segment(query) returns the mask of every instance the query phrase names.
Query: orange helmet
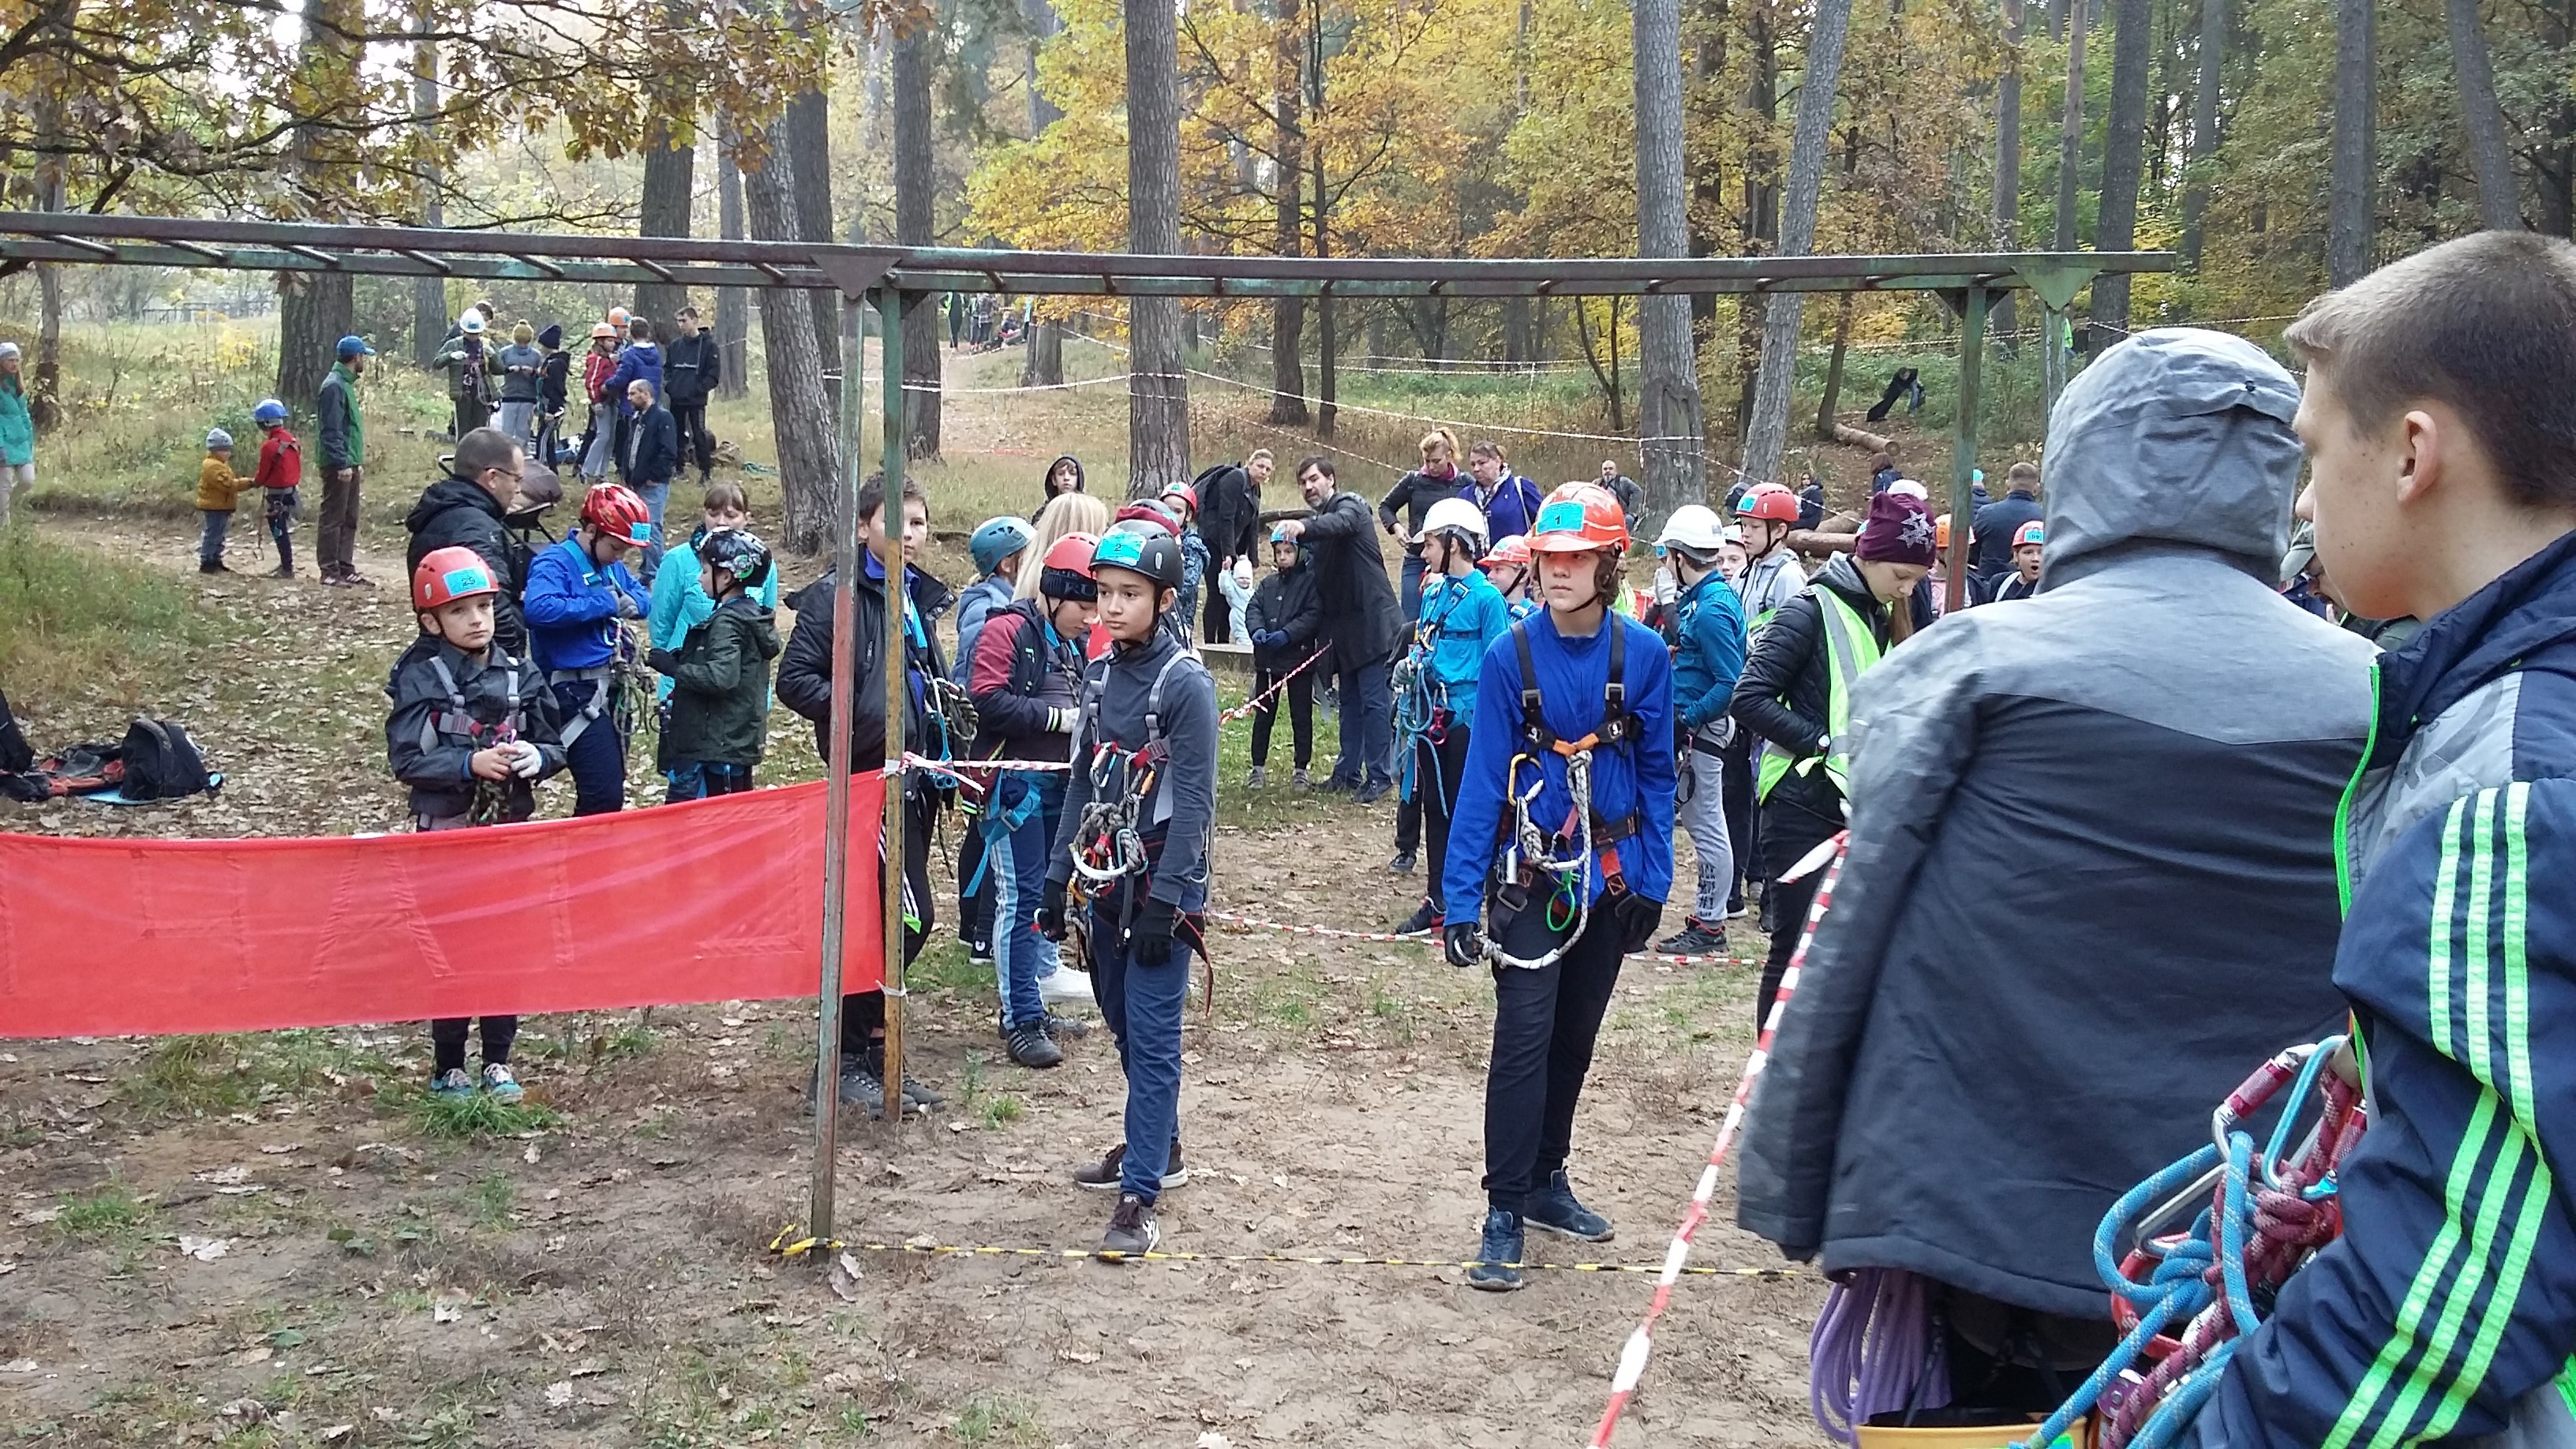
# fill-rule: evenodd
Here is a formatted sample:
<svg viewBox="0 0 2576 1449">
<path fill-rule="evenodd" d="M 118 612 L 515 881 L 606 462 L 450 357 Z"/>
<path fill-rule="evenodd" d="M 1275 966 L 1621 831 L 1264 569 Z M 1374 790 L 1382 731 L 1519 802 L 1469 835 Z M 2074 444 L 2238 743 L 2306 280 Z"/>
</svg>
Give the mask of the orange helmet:
<svg viewBox="0 0 2576 1449">
<path fill-rule="evenodd" d="M 1040 592 L 1049 598 L 1083 600 L 1096 599 L 1097 591 L 1093 567 L 1093 557 L 1099 541 L 1096 535 L 1077 531 L 1063 536 L 1050 546 L 1042 562 Z"/>
<path fill-rule="evenodd" d="M 1528 567 L 1534 562 L 1532 552 L 1526 536 L 1516 534 L 1508 536 L 1496 542 L 1478 562 L 1480 567 L 1488 568 L 1501 566 Z"/>
<path fill-rule="evenodd" d="M 1629 544 L 1624 511 L 1614 495 L 1592 482 L 1571 482 L 1556 488 L 1543 503 L 1532 529 L 1528 546 L 1534 551 L 1555 552 L 1624 551 Z"/>
<path fill-rule="evenodd" d="M 580 516 L 581 522 L 608 536 L 636 546 L 646 546 L 653 540 L 649 508 L 637 493 L 622 484 L 601 483 L 589 489 L 583 501 Z"/>
<path fill-rule="evenodd" d="M 1763 483 L 1755 485 L 1737 499 L 1736 512 L 1739 517 L 1795 523 L 1799 515 L 1799 506 L 1796 496 L 1784 485 L 1776 483 Z"/>
<path fill-rule="evenodd" d="M 501 591 L 486 561 L 470 547 L 454 545 L 431 550 L 416 568 L 412 580 L 412 597 L 416 612 L 426 612 L 463 599 L 497 594 Z"/>
<path fill-rule="evenodd" d="M 606 319 L 609 325 L 621 331 L 626 328 L 630 320 L 630 315 L 627 309 L 623 307 L 612 307 L 609 311 Z"/>
<path fill-rule="evenodd" d="M 1950 546 L 1951 524 L 1951 515 L 1946 512 L 1937 516 L 1935 520 L 1935 552 L 1946 554 Z"/>
</svg>

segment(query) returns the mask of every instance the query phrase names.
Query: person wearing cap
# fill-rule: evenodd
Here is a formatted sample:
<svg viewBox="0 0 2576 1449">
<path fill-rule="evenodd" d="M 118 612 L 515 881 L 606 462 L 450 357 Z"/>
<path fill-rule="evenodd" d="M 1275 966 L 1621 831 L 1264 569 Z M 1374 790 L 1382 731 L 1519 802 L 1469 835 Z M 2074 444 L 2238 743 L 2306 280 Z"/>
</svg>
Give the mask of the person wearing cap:
<svg viewBox="0 0 2576 1449">
<path fill-rule="evenodd" d="M 251 484 L 232 470 L 233 440 L 227 431 L 219 427 L 210 429 L 205 438 L 205 454 L 199 470 L 195 500 L 202 522 L 199 562 L 201 574 L 214 575 L 232 572 L 222 563 L 227 533 L 239 493 Z"/>
<path fill-rule="evenodd" d="M 331 586 L 365 586 L 369 583 L 354 568 L 354 551 L 364 475 L 364 421 L 356 383 L 377 351 L 357 335 L 347 335 L 336 344 L 337 361 L 317 391 L 317 436 L 323 476 L 323 494 L 315 550 L 323 584 Z"/>
<path fill-rule="evenodd" d="M 1837 554 L 1756 633 L 1728 706 L 1735 722 L 1761 740 L 1753 790 L 1760 807 L 1759 862 L 1767 887 L 1771 942 L 1754 1010 L 1756 1026 L 1768 1019 L 1782 975 L 1800 936 L 1821 875 L 1807 857 L 1843 828 L 1853 688 L 1890 646 L 1891 603 L 1906 600 L 1931 568 L 1936 529 L 1921 501 L 1892 490 L 1875 495 L 1852 554 Z"/>
<path fill-rule="evenodd" d="M 534 459 L 550 472 L 561 464 L 558 455 L 561 430 L 568 407 L 571 354 L 562 347 L 563 327 L 558 323 L 549 325 L 537 333 L 536 342 L 541 355 L 538 376 L 538 399 L 535 414 Z"/>
<path fill-rule="evenodd" d="M 1495 987 L 1496 1014 L 1485 1101 L 1485 1213 L 1470 1285 L 1487 1292 L 1518 1289 L 1528 1227 L 1588 1242 L 1609 1241 L 1614 1225 L 1576 1199 L 1567 1169 L 1576 1107 L 1623 956 L 1651 943 L 1672 885 L 1675 776 L 1671 656 L 1654 630 L 1611 609 L 1628 537 L 1618 500 L 1595 484 L 1566 483 L 1542 502 L 1530 537 L 1547 611 L 1512 625 L 1483 653 L 1477 685 L 1479 720 L 1464 761 L 1445 869 L 1445 958 L 1461 969 L 1489 967 Z M 1545 858 L 1521 854 L 1535 840 Z"/>
<path fill-rule="evenodd" d="M 2093 1240 L 2116 1196 L 2211 1139 L 2211 1110 L 2273 1052 L 2345 1029 L 2330 967 L 2340 926 L 2334 837 L 2371 728 L 2370 646 L 2283 601 L 2274 590 L 2300 471 L 2299 386 L 2260 345 L 2207 330 L 2166 328 L 2122 340 L 2069 383 L 2052 412 L 2041 588 L 2028 601 L 1965 611 L 1906 644 L 1858 682 L 1848 754 L 1850 841 L 1831 909 L 1820 918 L 1750 1111 L 1739 1177 L 1737 1223 L 1837 1277 L 1908 1288 L 1914 1320 L 1873 1320 L 1945 1360 L 1953 1405 L 2010 1415 L 2051 1410 L 2111 1349 Z M 2406 1137 L 2407 1175 L 2439 1199 L 2443 1164 Z M 2428 887 L 2407 907 L 2420 951 Z M 2316 1435 L 2228 1443 L 2330 1443 Z M 2361 1374 L 2369 1348 L 2337 1362 Z"/>
<path fill-rule="evenodd" d="M 1459 786 L 1479 712 L 1478 684 L 1486 649 L 1513 624 L 1508 603 L 1475 563 L 1485 553 L 1484 516 L 1470 501 L 1453 497 L 1434 502 L 1413 542 L 1426 567 L 1414 640 L 1403 669 L 1410 675 L 1399 751 L 1410 760 L 1403 785 L 1408 799 L 1419 800 L 1428 856 L 1425 892 L 1417 910 L 1394 930 L 1398 936 L 1430 936 L 1445 926 L 1444 869 Z"/>
<path fill-rule="evenodd" d="M 33 486 L 35 433 L 22 375 L 23 362 L 20 345 L 13 341 L 0 342 L 0 530 L 6 530 L 15 494 Z"/>
<path fill-rule="evenodd" d="M 710 478 L 715 457 L 716 440 L 706 423 L 707 402 L 721 383 L 721 348 L 693 306 L 683 305 L 676 314 L 676 330 L 663 356 L 665 399 L 677 426 L 683 458 L 694 461 L 702 487 Z"/>
<path fill-rule="evenodd" d="M 1161 1239 L 1152 1211 L 1161 1193 L 1184 1177 L 1178 1146 L 1182 1022 L 1192 951 L 1204 952 L 1219 724 L 1213 677 L 1164 618 L 1177 607 L 1184 560 L 1176 537 L 1121 525 L 1102 536 L 1092 558 L 1099 621 L 1112 640 L 1111 653 L 1089 666 L 1069 757 L 1075 761 L 1036 916 L 1042 934 L 1059 943 L 1066 936 L 1067 891 L 1078 858 L 1091 885 L 1087 934 L 1100 1010 L 1117 1043 L 1127 1088 L 1123 1142 L 1074 1175 L 1079 1186 L 1119 1194 L 1101 1248 L 1110 1255 L 1151 1252 Z"/>
<path fill-rule="evenodd" d="M 620 334 L 617 326 L 604 320 L 591 328 L 589 349 L 584 358 L 583 392 L 587 405 L 585 433 L 580 448 L 579 475 L 584 483 L 596 483 L 608 477 L 617 456 L 617 421 L 623 397 L 610 391 L 610 381 L 617 369 Z"/>
<path fill-rule="evenodd" d="M 1274 570 L 1256 588 L 1246 608 L 1247 635 L 1253 648 L 1253 715 L 1249 788 L 1260 789 L 1266 784 L 1270 741 L 1280 705 L 1279 694 L 1285 693 L 1291 714 L 1293 783 L 1301 788 L 1311 783 L 1314 671 L 1301 669 L 1315 647 L 1323 613 L 1311 570 L 1306 566 L 1304 551 L 1281 527 L 1270 532 Z"/>
<path fill-rule="evenodd" d="M 2046 527 L 2044 521 L 2034 520 L 2020 526 L 2014 533 L 2012 553 L 2014 572 L 2003 580 L 1993 595 L 1995 601 L 2029 598 L 2035 593 L 2041 576 Z"/>
</svg>

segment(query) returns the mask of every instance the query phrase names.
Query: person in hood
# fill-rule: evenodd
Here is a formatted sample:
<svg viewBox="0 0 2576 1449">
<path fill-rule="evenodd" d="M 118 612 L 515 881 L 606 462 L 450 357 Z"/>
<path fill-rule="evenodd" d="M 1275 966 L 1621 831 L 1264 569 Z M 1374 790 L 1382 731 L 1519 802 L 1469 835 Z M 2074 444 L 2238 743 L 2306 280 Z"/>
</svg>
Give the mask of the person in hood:
<svg viewBox="0 0 2576 1449">
<path fill-rule="evenodd" d="M 472 431 L 458 440 L 448 474 L 427 489 L 404 520 L 409 536 L 405 567 L 416 571 L 426 554 L 441 547 L 462 546 L 473 549 L 490 567 L 494 583 L 495 642 L 514 657 L 527 654 L 528 637 L 520 600 L 526 581 L 508 522 L 508 507 L 528 466 L 523 448 L 498 429 L 486 428 Z"/>
<path fill-rule="evenodd" d="M 2576 385 L 2576 246 L 2537 234 L 2489 230 L 2429 249 L 2311 303 L 2283 337 L 2309 369 L 2298 421 L 2313 479 L 2300 504 L 2335 592 L 2359 615 L 2425 621 L 2405 647 L 2376 659 L 2377 726 L 2335 825 L 2348 903 L 2332 974 L 2364 1044 L 2371 1124 L 2337 1172 L 2341 1233 L 2283 1285 L 2267 1322 L 2242 1340 L 2183 1442 L 2200 1449 L 2287 1449 L 2291 1445 L 2436 1442 L 2527 1449 L 2576 1441 L 2565 1385 L 2576 1334 L 2576 1227 L 2563 1190 L 2576 1161 L 2576 919 L 2565 883 L 2576 871 L 2576 438 L 2565 399 Z M 2064 533 L 2052 528 L 2050 579 Z"/>
<path fill-rule="evenodd" d="M 1894 492 L 1876 494 L 1852 554 L 1832 556 L 1811 582 L 1757 628 L 1728 705 L 1733 720 L 1760 741 L 1753 789 L 1760 808 L 1757 841 L 1772 920 L 1770 949 L 1757 997 L 1755 1022 L 1765 1022 L 1822 873 L 1798 868 L 1843 827 L 1853 689 L 1890 646 L 1891 602 L 1907 600 L 1930 567 L 1936 531 L 1920 501 Z"/>
<path fill-rule="evenodd" d="M 1081 462 L 1076 456 L 1068 454 L 1057 457 L 1049 466 L 1044 476 L 1042 501 L 1029 517 L 1032 523 L 1037 522 L 1046 505 L 1062 494 L 1085 492 L 1085 476 Z"/>
<path fill-rule="evenodd" d="M 2298 469 L 2296 384 L 2258 345 L 2213 331 L 2145 331 L 2111 349 L 2067 387 L 2050 419 L 2045 567 L 2032 600 L 1949 617 L 1858 680 L 1846 722 L 1851 837 L 1834 901 L 1815 931 L 1751 1109 L 1737 1216 L 1742 1225 L 1885 1303 L 1914 1276 L 1958 1407 L 2045 1412 L 2114 1342 L 2093 1261 L 2094 1232 L 2118 1194 L 2209 1138 L 2211 1109 L 2273 1052 L 2333 1031 L 2343 1014 L 2325 974 L 2337 926 L 2331 823 L 2368 731 L 2367 646 L 2285 603 L 2274 590 Z"/>
<path fill-rule="evenodd" d="M 702 592 L 714 602 L 709 614 L 689 631 L 679 649 L 653 648 L 648 657 L 653 668 L 673 682 L 668 722 L 662 734 L 660 767 L 670 781 L 669 802 L 748 791 L 765 746 L 771 662 L 782 652 L 771 609 L 761 605 L 753 591 L 770 582 L 774 564 L 768 547 L 754 535 L 739 528 L 716 533 L 696 552 Z"/>
</svg>

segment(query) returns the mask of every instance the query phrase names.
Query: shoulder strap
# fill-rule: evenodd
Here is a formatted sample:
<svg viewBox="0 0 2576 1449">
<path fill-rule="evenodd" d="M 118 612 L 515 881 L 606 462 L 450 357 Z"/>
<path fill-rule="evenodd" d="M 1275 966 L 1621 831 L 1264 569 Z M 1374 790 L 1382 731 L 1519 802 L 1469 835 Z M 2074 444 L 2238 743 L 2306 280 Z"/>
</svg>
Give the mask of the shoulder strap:
<svg viewBox="0 0 2576 1449">
<path fill-rule="evenodd" d="M 1554 738 L 1544 719 L 1543 704 L 1527 629 L 1526 619 L 1514 622 L 1510 631 L 1516 650 L 1523 682 L 1521 692 L 1522 732 L 1526 743 L 1535 751 L 1551 747 Z"/>
<path fill-rule="evenodd" d="M 1631 732 L 1625 701 L 1625 625 L 1616 611 L 1605 611 L 1604 626 L 1611 631 L 1604 714 L 1601 732 L 1604 738 L 1613 743 L 1626 743 Z"/>
<path fill-rule="evenodd" d="M 1149 749 L 1160 742 L 1163 736 L 1162 721 L 1166 685 L 1174 669 L 1186 662 L 1195 662 L 1194 656 L 1185 651 L 1176 650 L 1159 670 L 1149 689 L 1147 698 L 1145 747 Z"/>
</svg>

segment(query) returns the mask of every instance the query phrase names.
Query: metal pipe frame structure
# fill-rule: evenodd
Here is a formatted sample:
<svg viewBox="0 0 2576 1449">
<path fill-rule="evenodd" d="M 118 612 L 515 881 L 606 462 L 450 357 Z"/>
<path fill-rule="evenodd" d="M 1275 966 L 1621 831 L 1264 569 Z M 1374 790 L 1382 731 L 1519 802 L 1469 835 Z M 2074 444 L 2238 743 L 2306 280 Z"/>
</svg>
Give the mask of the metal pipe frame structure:
<svg viewBox="0 0 2576 1449">
<path fill-rule="evenodd" d="M 565 282 L 837 291 L 847 380 L 840 391 L 834 643 L 836 665 L 853 658 L 854 584 L 862 564 L 856 502 L 863 476 L 860 306 L 880 314 L 885 501 L 899 511 L 906 456 L 901 347 L 901 314 L 936 292 L 1233 298 L 1292 296 L 1495 297 L 1887 291 L 1942 293 L 1961 313 L 1958 413 L 1951 490 L 1953 520 L 1970 517 L 1984 333 L 1993 291 L 2030 288 L 2044 303 L 2052 362 L 2059 323 L 2076 293 L 2098 275 L 2173 271 L 2178 259 L 2164 252 L 1591 259 L 1422 259 L 1159 256 L 569 235 L 61 213 L 0 212 L 0 270 L 44 263 Z M 848 668 L 835 667 L 830 708 L 816 1076 L 815 1141 L 807 1237 L 832 1241 L 838 1136 L 837 1085 L 849 876 L 850 725 L 854 684 Z M 904 820 L 900 727 L 890 727 L 884 760 L 881 865 L 886 1121 L 899 1127 L 902 1111 L 904 986 Z M 886 608 L 887 720 L 904 718 L 904 608 Z M 878 542 L 890 594 L 901 595 L 907 564 L 900 520 Z M 1963 606 L 1970 530 L 1952 527 L 1948 608 Z"/>
</svg>

